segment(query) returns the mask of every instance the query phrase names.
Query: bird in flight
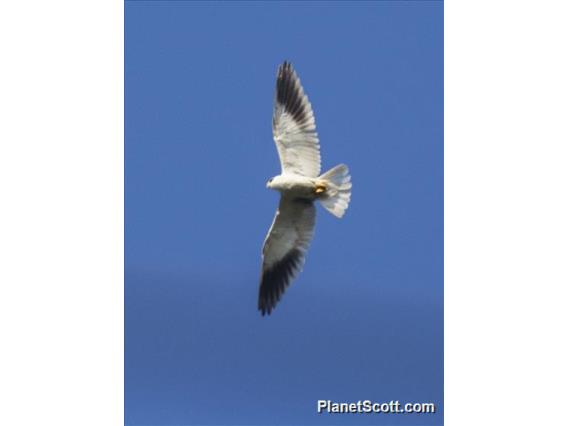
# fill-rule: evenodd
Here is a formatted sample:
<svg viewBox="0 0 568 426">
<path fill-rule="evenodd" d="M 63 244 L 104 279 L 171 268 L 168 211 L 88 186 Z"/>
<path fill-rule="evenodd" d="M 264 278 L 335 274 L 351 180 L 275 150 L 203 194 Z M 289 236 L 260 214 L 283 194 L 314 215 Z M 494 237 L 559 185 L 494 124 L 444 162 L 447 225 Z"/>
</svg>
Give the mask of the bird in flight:
<svg viewBox="0 0 568 426">
<path fill-rule="evenodd" d="M 350 200 L 352 186 L 348 168 L 345 164 L 338 165 L 320 176 L 321 166 L 319 141 L 316 129 L 313 110 L 294 69 L 289 62 L 284 62 L 277 70 L 276 90 L 272 120 L 273 136 L 281 163 L 281 174 L 270 179 L 267 183 L 267 188 L 279 191 L 281 196 L 278 208 L 262 249 L 262 268 L 258 304 L 258 308 L 262 315 L 271 314 L 286 289 L 303 268 L 306 253 L 314 233 L 316 211 L 314 203 L 318 199 L 326 210 L 338 218 L 343 216 Z"/>
</svg>

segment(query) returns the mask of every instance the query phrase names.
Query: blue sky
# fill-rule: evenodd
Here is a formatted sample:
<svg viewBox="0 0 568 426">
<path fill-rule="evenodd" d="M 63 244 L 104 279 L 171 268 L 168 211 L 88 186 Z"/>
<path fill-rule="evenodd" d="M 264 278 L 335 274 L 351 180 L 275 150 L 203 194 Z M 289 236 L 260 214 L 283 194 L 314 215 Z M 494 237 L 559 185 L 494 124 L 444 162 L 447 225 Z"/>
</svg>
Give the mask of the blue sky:
<svg viewBox="0 0 568 426">
<path fill-rule="evenodd" d="M 126 424 L 251 425 L 442 424 L 443 398 L 443 2 L 280 3 L 128 2 L 125 11 L 125 411 Z M 276 68 L 285 59 L 293 63 L 314 108 L 321 146 L 324 171 L 342 161 L 350 166 L 354 192 L 348 214 L 340 221 L 319 207 L 315 236 L 304 269 L 270 317 L 262 318 L 256 309 L 261 246 L 278 204 L 278 194 L 265 188 L 266 180 L 280 172 L 276 150 L 270 132 Z M 436 415 L 317 415 L 317 399 L 434 402 L 440 410 Z"/>
</svg>

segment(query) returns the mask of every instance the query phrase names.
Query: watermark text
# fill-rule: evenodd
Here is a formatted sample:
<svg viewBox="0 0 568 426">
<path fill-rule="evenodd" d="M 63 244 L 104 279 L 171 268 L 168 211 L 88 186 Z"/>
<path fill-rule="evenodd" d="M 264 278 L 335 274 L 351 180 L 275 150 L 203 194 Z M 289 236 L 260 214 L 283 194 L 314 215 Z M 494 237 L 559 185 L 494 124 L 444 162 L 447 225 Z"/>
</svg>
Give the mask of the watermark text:
<svg viewBox="0 0 568 426">
<path fill-rule="evenodd" d="M 435 404 L 430 402 L 426 403 L 422 402 L 408 402 L 403 404 L 396 400 L 392 400 L 389 402 L 376 402 L 369 400 L 360 400 L 356 402 L 336 402 L 329 400 L 317 400 L 317 413 L 361 413 L 365 414 L 374 413 L 395 413 L 399 414 L 414 413 L 435 413 L 436 409 Z"/>
</svg>

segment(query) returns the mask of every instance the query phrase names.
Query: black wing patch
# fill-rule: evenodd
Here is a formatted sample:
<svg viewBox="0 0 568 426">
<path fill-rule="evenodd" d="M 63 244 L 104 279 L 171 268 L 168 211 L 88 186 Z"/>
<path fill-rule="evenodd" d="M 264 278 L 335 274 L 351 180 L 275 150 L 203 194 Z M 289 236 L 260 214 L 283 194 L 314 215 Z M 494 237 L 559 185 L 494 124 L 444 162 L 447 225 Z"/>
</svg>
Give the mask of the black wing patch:
<svg viewBox="0 0 568 426">
<path fill-rule="evenodd" d="M 262 315 L 270 315 L 286 289 L 290 284 L 298 269 L 302 267 L 304 256 L 302 252 L 298 249 L 292 249 L 278 262 L 262 273 L 261 282 L 259 293 L 258 308 Z"/>
<path fill-rule="evenodd" d="M 302 123 L 308 119 L 308 112 L 305 104 L 303 100 L 303 91 L 297 76 L 292 66 L 289 62 L 285 61 L 278 69 L 276 85 L 276 99 L 278 103 L 283 106 L 285 111 L 290 114 L 297 123 Z"/>
</svg>

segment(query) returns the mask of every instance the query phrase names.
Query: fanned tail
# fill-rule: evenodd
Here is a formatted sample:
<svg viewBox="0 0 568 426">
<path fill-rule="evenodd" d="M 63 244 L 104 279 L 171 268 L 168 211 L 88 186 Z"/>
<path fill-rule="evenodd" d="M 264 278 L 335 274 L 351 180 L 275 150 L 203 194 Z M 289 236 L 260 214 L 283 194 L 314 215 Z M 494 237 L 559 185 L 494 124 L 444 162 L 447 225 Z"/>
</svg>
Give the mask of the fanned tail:
<svg viewBox="0 0 568 426">
<path fill-rule="evenodd" d="M 323 174 L 318 178 L 327 188 L 324 194 L 321 195 L 320 201 L 325 208 L 336 217 L 341 218 L 347 209 L 350 201 L 352 185 L 348 167 L 344 164 L 339 164 Z"/>
</svg>

